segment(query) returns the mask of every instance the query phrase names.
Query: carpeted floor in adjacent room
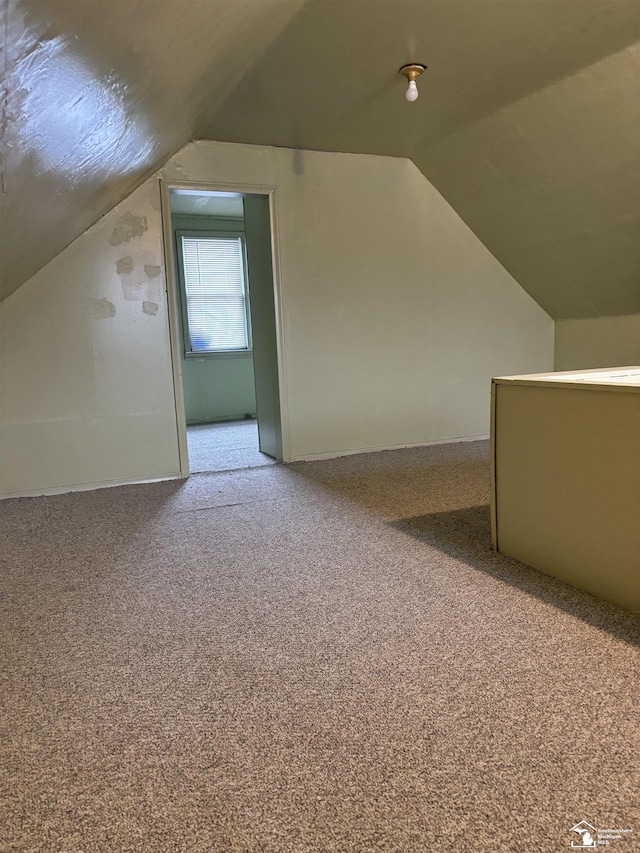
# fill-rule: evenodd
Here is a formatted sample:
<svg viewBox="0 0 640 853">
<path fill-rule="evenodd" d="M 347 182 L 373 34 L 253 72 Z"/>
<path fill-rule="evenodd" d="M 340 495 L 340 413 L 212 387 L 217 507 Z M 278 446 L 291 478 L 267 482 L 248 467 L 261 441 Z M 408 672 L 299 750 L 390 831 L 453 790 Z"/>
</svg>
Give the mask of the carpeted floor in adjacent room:
<svg viewBox="0 0 640 853">
<path fill-rule="evenodd" d="M 191 480 L 3 502 L 0 506 L 2 707 L 0 754 L 0 850 L 29 853 L 172 853 L 178 851 L 233 853 L 305 853 L 563 851 L 580 838 L 569 830 L 578 823 L 636 830 L 613 844 L 619 853 L 640 849 L 639 769 L 639 619 L 490 551 L 487 444 L 482 441 L 194 476 Z"/>
<path fill-rule="evenodd" d="M 258 444 L 258 426 L 256 420 L 248 419 L 245 420 L 207 424 L 191 425 L 187 427 L 188 450 L 190 471 L 196 473 L 227 471 L 276 464 L 274 459 L 259 451 Z"/>
</svg>

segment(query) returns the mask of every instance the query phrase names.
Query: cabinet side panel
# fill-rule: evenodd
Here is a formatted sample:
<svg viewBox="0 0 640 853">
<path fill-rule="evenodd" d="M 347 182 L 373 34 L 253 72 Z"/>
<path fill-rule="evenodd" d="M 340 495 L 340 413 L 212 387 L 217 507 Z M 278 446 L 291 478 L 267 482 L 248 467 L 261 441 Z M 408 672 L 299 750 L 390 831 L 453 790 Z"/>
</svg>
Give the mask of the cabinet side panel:
<svg viewBox="0 0 640 853">
<path fill-rule="evenodd" d="M 501 385 L 496 388 L 496 523 L 499 534 L 499 550 L 535 568 L 631 610 L 640 611 L 640 413 L 640 394 L 588 390 Z"/>
<path fill-rule="evenodd" d="M 497 440 L 496 429 L 496 408 L 498 389 L 499 385 L 494 381 L 492 381 L 491 390 L 491 408 L 490 431 L 490 476 L 491 480 L 490 484 L 491 500 L 490 504 L 491 520 L 491 528 L 492 546 L 494 550 L 499 550 L 497 522 L 497 497 L 496 493 L 497 487 L 496 464 L 496 444 Z"/>
</svg>

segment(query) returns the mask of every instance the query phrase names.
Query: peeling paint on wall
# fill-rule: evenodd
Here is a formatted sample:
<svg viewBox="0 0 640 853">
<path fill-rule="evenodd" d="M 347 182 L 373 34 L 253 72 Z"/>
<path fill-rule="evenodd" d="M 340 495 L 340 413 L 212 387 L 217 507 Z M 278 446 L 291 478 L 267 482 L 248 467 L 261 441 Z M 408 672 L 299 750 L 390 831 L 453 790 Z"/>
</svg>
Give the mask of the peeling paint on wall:
<svg viewBox="0 0 640 853">
<path fill-rule="evenodd" d="M 110 245 L 116 246 L 129 241 L 136 237 L 142 236 L 148 229 L 147 216 L 137 216 L 128 211 L 119 219 L 109 240 Z"/>
<path fill-rule="evenodd" d="M 92 319 L 100 320 L 109 319 L 116 316 L 116 307 L 112 302 L 105 298 L 98 299 L 96 298 L 89 298 L 89 314 Z"/>
<path fill-rule="evenodd" d="M 117 260 L 116 265 L 116 272 L 120 275 L 124 274 L 128 274 L 132 272 L 134 268 L 134 259 L 129 255 L 121 258 Z"/>
<path fill-rule="evenodd" d="M 128 301 L 142 302 L 144 299 L 157 304 L 161 288 L 160 274 L 162 269 L 161 265 L 153 262 L 157 260 L 157 252 L 140 250 L 132 247 L 132 254 L 121 257 L 116 262 L 116 270 L 119 275 L 123 298 Z"/>
<path fill-rule="evenodd" d="M 123 298 L 127 301 L 138 301 L 142 300 L 144 296 L 148 295 L 146 291 L 147 282 L 135 281 L 129 281 L 123 278 L 122 283 L 122 288 Z"/>
<path fill-rule="evenodd" d="M 144 313 L 148 315 L 153 316 L 157 315 L 158 311 L 158 305 L 154 302 L 144 301 L 142 304 L 142 309 Z"/>
</svg>

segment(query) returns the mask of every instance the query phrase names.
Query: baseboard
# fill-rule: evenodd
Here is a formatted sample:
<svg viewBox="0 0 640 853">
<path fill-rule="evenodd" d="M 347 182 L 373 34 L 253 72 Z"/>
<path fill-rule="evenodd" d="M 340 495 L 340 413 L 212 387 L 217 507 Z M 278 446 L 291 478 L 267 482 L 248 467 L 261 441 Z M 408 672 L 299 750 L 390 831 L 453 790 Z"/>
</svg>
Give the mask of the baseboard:
<svg viewBox="0 0 640 853">
<path fill-rule="evenodd" d="M 429 441 L 385 446 L 375 446 L 313 454 L 292 457 L 290 461 L 295 462 L 318 461 L 352 455 L 404 449 L 418 447 L 423 447 L 446 444 L 489 440 L 489 434 L 481 434 L 479 435 L 465 436 L 441 439 Z"/>
<path fill-rule="evenodd" d="M 146 484 L 184 479 L 179 472 L 162 476 L 106 481 L 40 488 L 16 492 L 0 492 L 0 500 L 17 498 L 46 496 L 122 486 Z"/>
<path fill-rule="evenodd" d="M 18 498 L 46 496 L 129 485 L 137 485 L 185 479 L 181 473 L 173 473 L 159 476 L 95 482 L 58 486 L 46 487 L 14 492 L 0 492 L 0 500 Z M 318 461 L 346 456 L 417 447 L 423 447 L 446 444 L 489 440 L 489 434 L 465 436 L 441 439 L 429 441 L 385 446 L 375 446 L 336 451 L 292 457 L 288 462 L 295 462 Z"/>
<path fill-rule="evenodd" d="M 217 418 L 201 420 L 187 420 L 187 426 L 203 426 L 207 425 L 229 423 L 242 421 L 249 422 L 255 422 L 257 418 L 256 414 L 251 414 L 251 417 L 247 417 L 245 412 L 234 416 L 225 416 Z"/>
</svg>

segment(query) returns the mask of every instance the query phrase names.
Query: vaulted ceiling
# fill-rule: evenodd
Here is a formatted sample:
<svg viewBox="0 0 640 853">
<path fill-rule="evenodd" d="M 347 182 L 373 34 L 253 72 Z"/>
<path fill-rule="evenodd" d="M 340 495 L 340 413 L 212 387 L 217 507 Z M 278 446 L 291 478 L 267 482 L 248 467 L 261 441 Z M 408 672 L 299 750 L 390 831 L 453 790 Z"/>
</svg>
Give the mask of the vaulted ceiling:
<svg viewBox="0 0 640 853">
<path fill-rule="evenodd" d="M 4 59 L 1 286 L 5 297 L 114 205 L 190 139 L 198 138 L 337 151 L 410 157 L 520 284 L 555 318 L 626 314 L 640 311 L 640 1 L 627 0 L 110 0 L 4 0 L 6 47 Z M 427 64 L 417 103 L 407 104 L 398 68 L 411 60 Z"/>
</svg>

